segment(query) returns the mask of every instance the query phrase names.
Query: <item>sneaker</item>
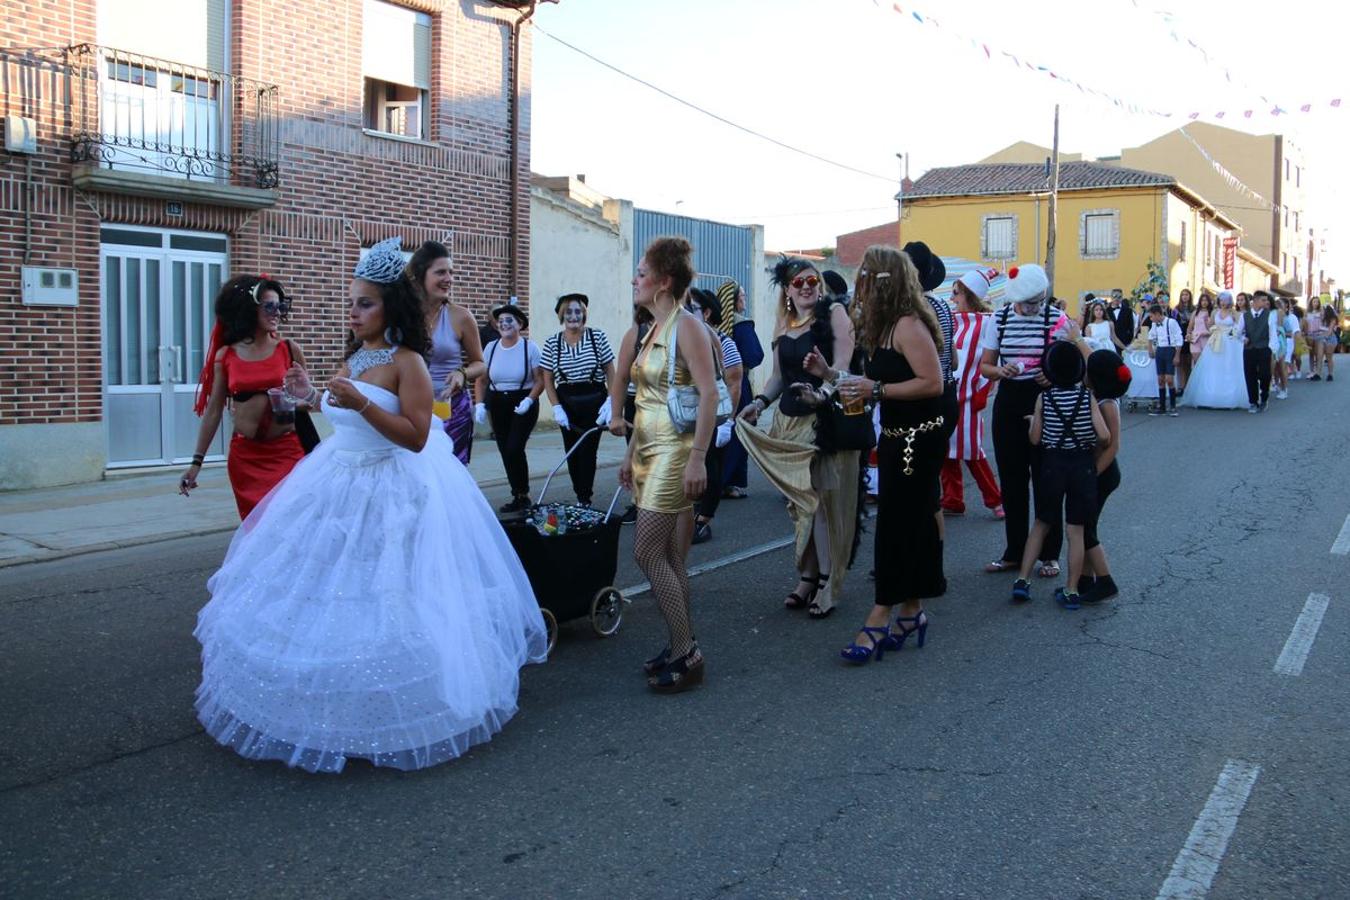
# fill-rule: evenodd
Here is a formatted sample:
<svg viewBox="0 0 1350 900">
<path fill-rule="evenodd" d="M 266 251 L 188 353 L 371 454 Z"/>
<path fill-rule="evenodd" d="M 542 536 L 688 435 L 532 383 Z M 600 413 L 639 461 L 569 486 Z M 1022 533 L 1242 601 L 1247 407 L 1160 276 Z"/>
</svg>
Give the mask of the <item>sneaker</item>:
<svg viewBox="0 0 1350 900">
<path fill-rule="evenodd" d="M 637 517 L 637 507 L 631 503 L 620 518 L 621 523 L 625 525 L 635 524 Z"/>
<path fill-rule="evenodd" d="M 997 520 L 1004 520 L 1006 517 L 1006 513 L 1002 504 L 999 504 L 992 508 L 992 515 Z"/>
<path fill-rule="evenodd" d="M 1282 400 L 1287 399 L 1288 397 L 1287 389 L 1282 389 L 1276 393 L 1276 398 Z"/>
<path fill-rule="evenodd" d="M 1164 413 L 1162 409 L 1156 406 L 1149 408 L 1148 415 L 1151 417 L 1156 417 L 1164 415 Z"/>
<path fill-rule="evenodd" d="M 1110 575 L 1098 577 L 1093 584 L 1081 592 L 1081 602 L 1085 604 L 1096 604 L 1115 597 L 1118 593 L 1118 587 Z"/>
<path fill-rule="evenodd" d="M 1256 414 L 1259 410 L 1257 405 L 1253 404 L 1249 404 L 1247 410 L 1249 414 Z"/>
<path fill-rule="evenodd" d="M 1314 374 L 1310 376 L 1309 381 L 1311 382 L 1322 381 L 1321 377 L 1319 372 L 1319 374 Z"/>
<path fill-rule="evenodd" d="M 1015 603 L 1023 603 L 1031 601 L 1030 582 L 1025 579 L 1019 578 L 1014 581 L 1011 593 L 1011 601 Z"/>
<path fill-rule="evenodd" d="M 1055 598 L 1057 603 L 1063 608 L 1067 610 L 1078 610 L 1081 606 L 1081 595 L 1077 592 L 1070 593 L 1061 588 L 1056 590 Z"/>
<path fill-rule="evenodd" d="M 1169 417 L 1178 417 L 1179 413 L 1177 409 L 1173 406 L 1168 413 Z"/>
<path fill-rule="evenodd" d="M 691 544 L 701 544 L 711 540 L 712 534 L 709 522 L 696 522 Z"/>
</svg>

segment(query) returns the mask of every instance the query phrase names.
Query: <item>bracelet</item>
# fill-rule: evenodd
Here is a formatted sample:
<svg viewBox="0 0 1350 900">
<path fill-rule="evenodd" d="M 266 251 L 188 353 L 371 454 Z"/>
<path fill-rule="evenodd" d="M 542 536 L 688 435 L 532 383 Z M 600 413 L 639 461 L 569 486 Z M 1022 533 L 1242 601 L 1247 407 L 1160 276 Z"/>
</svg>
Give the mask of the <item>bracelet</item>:
<svg viewBox="0 0 1350 900">
<path fill-rule="evenodd" d="M 767 409 L 771 403 L 768 397 L 762 394 L 754 395 L 752 402 L 759 403 L 762 409 Z"/>
<path fill-rule="evenodd" d="M 363 415 L 367 408 L 371 405 L 372 399 L 369 397 L 367 397 L 366 402 L 363 407 L 358 410 L 357 411 L 359 415 Z"/>
<path fill-rule="evenodd" d="M 192 456 L 192 464 L 199 467 L 203 464 L 204 460 L 204 454 L 198 453 L 194 453 Z"/>
<path fill-rule="evenodd" d="M 879 402 L 884 399 L 884 383 L 878 380 L 879 381 L 874 381 L 872 392 L 872 400 Z"/>
</svg>

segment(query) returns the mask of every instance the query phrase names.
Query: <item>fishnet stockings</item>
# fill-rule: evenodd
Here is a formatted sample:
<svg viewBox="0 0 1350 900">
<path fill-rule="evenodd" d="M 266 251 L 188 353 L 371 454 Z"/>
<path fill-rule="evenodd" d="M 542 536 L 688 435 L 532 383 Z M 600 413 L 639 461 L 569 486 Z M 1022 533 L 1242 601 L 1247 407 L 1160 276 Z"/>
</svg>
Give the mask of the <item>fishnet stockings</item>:
<svg viewBox="0 0 1350 900">
<path fill-rule="evenodd" d="M 689 597 L 689 584 L 685 563 L 693 527 L 692 512 L 672 514 L 640 510 L 637 517 L 634 554 L 637 563 L 649 581 L 669 631 L 671 658 L 676 659 L 687 654 L 694 644 Z"/>
</svg>

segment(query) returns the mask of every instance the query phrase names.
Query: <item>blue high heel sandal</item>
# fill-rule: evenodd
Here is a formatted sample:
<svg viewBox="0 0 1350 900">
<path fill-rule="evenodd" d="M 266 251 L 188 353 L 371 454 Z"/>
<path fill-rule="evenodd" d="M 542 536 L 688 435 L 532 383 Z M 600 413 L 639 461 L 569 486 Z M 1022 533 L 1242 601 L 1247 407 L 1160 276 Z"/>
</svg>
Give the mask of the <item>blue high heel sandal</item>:
<svg viewBox="0 0 1350 900">
<path fill-rule="evenodd" d="M 923 648 L 926 638 L 926 632 L 928 625 L 928 618 L 925 611 L 921 610 L 915 617 L 898 617 L 895 624 L 899 629 L 899 633 L 891 632 L 889 636 L 887 650 L 893 650 L 897 652 L 902 650 L 908 636 L 912 633 L 917 633 L 917 648 Z M 906 627 L 905 622 L 914 623 L 913 627 Z"/>
<path fill-rule="evenodd" d="M 840 651 L 841 658 L 854 665 L 861 665 L 869 661 L 874 655 L 877 661 L 881 660 L 893 639 L 888 627 L 876 627 L 864 626 L 861 630 L 872 642 L 871 647 L 863 647 L 854 641 Z"/>
</svg>

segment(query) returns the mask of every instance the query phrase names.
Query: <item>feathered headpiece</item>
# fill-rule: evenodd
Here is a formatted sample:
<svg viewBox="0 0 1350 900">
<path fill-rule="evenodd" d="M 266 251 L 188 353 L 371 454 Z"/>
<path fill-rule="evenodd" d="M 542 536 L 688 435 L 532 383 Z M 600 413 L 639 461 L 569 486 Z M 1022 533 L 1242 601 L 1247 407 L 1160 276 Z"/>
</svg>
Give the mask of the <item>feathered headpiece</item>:
<svg viewBox="0 0 1350 900">
<path fill-rule="evenodd" d="M 804 259 L 784 256 L 780 256 L 780 258 L 770 270 L 771 278 L 771 283 L 784 289 L 788 287 L 793 279 L 802 271 L 806 269 L 814 269 L 813 264 Z"/>
<path fill-rule="evenodd" d="M 380 284 L 389 284 L 395 282 L 404 274 L 405 263 L 401 250 L 401 237 L 393 237 L 374 244 L 363 259 L 359 261 L 354 271 L 354 277 Z"/>
</svg>

